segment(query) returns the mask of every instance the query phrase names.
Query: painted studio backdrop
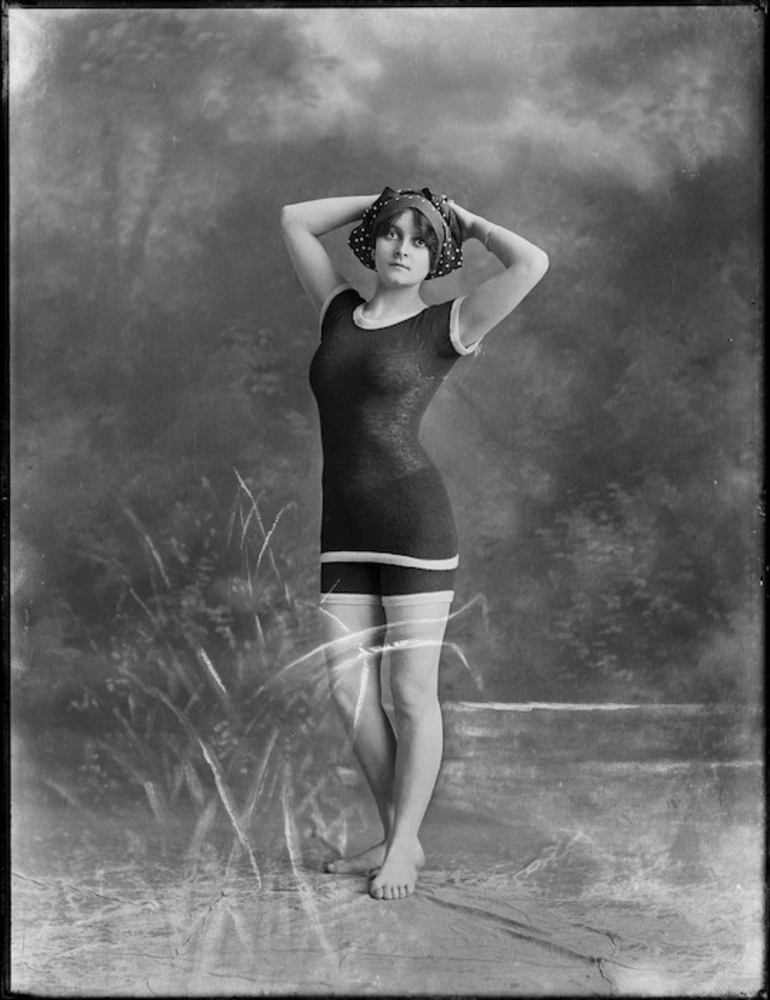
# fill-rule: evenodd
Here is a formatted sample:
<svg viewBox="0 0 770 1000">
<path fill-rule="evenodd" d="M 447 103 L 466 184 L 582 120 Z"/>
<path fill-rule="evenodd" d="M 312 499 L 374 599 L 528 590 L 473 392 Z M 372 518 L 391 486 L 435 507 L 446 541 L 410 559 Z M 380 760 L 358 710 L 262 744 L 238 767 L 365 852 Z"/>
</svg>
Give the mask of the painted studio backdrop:
<svg viewBox="0 0 770 1000">
<path fill-rule="evenodd" d="M 156 837 L 266 873 L 250 824 L 271 796 L 284 810 L 263 813 L 297 858 L 323 783 L 356 784 L 355 766 L 329 705 L 317 608 L 321 462 L 316 409 L 306 375 L 319 336 L 315 316 L 290 267 L 278 228 L 281 205 L 307 199 L 425 185 L 530 238 L 551 256 L 547 278 L 443 384 L 422 431 L 428 449 L 445 476 L 459 525 L 460 568 L 440 679 L 445 705 L 525 703 L 710 707 L 730 713 L 722 732 L 735 735 L 760 698 L 759 517 L 758 513 L 761 218 L 761 20 L 750 7 L 20 10 L 9 14 L 12 572 L 12 677 L 15 779 L 25 839 L 46 810 L 148 816 L 146 827 L 115 832 L 119 849 L 141 859 Z M 455 298 L 500 267 L 479 245 L 468 244 L 465 268 L 425 287 L 431 302 Z M 338 269 L 366 293 L 373 278 L 346 249 L 346 231 L 325 239 Z M 26 985 L 65 982 L 49 938 Z M 43 843 L 38 854 L 53 865 L 57 849 Z"/>
</svg>

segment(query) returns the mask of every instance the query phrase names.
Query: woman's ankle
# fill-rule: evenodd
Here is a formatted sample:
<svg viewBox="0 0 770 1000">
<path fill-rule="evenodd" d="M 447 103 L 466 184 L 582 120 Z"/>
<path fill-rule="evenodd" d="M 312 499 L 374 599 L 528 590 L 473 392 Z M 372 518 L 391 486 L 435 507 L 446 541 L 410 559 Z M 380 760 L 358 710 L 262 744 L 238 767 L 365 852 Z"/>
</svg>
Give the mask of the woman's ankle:
<svg viewBox="0 0 770 1000">
<path fill-rule="evenodd" d="M 386 841 L 386 849 L 389 851 L 393 850 L 406 853 L 414 853 L 418 854 L 422 853 L 422 846 L 418 836 L 410 833 L 402 833 L 389 836 Z"/>
</svg>

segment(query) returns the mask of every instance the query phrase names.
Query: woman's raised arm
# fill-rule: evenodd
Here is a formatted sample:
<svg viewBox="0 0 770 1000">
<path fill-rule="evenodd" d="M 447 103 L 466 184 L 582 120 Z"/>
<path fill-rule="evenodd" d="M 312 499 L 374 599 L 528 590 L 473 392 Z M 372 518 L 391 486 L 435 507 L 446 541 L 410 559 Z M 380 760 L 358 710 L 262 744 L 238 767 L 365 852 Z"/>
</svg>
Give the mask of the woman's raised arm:
<svg viewBox="0 0 770 1000">
<path fill-rule="evenodd" d="M 345 281 L 335 268 L 319 237 L 340 227 L 360 220 L 363 213 L 376 199 L 378 195 L 334 197 L 286 205 L 281 212 L 281 228 L 284 241 L 293 266 L 303 288 L 315 307 L 319 309 L 332 291 Z"/>
<path fill-rule="evenodd" d="M 476 238 L 499 259 L 505 268 L 503 273 L 487 280 L 464 297 L 459 310 L 459 340 L 467 348 L 477 343 L 492 329 L 513 311 L 548 271 L 549 261 L 547 253 L 521 236 L 451 203 L 460 221 L 464 239 Z"/>
</svg>

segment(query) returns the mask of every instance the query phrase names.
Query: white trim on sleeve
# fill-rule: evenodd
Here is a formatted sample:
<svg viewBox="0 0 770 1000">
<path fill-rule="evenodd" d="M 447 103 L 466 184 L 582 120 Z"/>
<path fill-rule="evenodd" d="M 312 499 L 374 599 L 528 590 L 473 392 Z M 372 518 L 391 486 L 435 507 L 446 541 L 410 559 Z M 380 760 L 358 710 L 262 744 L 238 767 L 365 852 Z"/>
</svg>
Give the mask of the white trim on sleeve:
<svg viewBox="0 0 770 1000">
<path fill-rule="evenodd" d="M 450 340 L 453 346 L 459 355 L 464 356 L 477 352 L 481 341 L 480 340 L 470 346 L 465 345 L 460 341 L 459 324 L 459 309 L 466 296 L 463 295 L 453 301 L 450 312 Z"/>
</svg>

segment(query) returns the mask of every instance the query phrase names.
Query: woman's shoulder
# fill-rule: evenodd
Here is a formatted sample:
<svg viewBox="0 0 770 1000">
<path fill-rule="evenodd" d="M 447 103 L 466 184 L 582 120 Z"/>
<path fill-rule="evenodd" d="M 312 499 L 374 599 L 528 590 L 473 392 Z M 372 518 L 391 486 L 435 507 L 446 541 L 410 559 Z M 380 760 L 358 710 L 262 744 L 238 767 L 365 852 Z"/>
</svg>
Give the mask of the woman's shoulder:
<svg viewBox="0 0 770 1000">
<path fill-rule="evenodd" d="M 458 296 L 440 302 L 429 304 L 424 311 L 425 318 L 434 321 L 438 321 L 447 320 L 453 310 L 456 310 L 459 304 L 465 296 Z"/>
<path fill-rule="evenodd" d="M 421 317 L 427 329 L 431 331 L 436 347 L 440 353 L 455 358 L 476 352 L 476 344 L 468 349 L 461 343 L 459 333 L 459 313 L 462 302 L 466 296 L 462 295 L 428 306 Z"/>
<path fill-rule="evenodd" d="M 354 307 L 365 300 L 350 283 L 346 282 L 339 285 L 331 291 L 322 304 L 319 314 L 319 325 L 323 328 L 325 321 L 332 318 L 341 309 L 346 310 Z"/>
<path fill-rule="evenodd" d="M 429 312 L 433 318 L 437 318 L 445 316 L 450 312 L 454 301 L 454 299 L 449 299 L 441 302 L 430 304 L 427 307 L 426 312 Z"/>
</svg>

